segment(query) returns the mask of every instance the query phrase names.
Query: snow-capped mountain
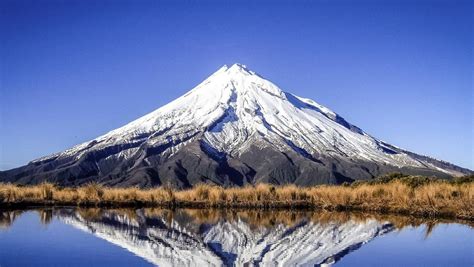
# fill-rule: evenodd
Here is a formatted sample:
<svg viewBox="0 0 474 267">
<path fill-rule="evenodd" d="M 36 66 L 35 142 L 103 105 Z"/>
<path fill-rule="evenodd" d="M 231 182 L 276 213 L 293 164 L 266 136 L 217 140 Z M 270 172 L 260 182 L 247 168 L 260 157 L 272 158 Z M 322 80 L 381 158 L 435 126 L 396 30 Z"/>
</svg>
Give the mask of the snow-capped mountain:
<svg viewBox="0 0 474 267">
<path fill-rule="evenodd" d="M 21 183 L 36 183 L 47 180 L 64 185 L 75 185 L 95 181 L 110 185 L 136 185 L 144 187 L 166 184 L 177 187 L 187 187 L 203 182 L 224 185 L 240 185 L 266 182 L 278 184 L 293 183 L 300 185 L 312 185 L 324 183 L 339 183 L 356 179 L 367 179 L 389 172 L 400 172 L 411 174 L 433 175 L 444 177 L 461 175 L 472 172 L 451 164 L 407 151 L 374 138 L 329 109 L 311 100 L 282 91 L 278 86 L 240 64 L 235 64 L 230 67 L 224 66 L 186 94 L 166 105 L 126 125 L 88 142 L 76 146 L 63 152 L 37 159 L 22 167 L 0 173 L 0 180 Z"/>
<path fill-rule="evenodd" d="M 89 219 L 83 217 L 77 212 L 63 212 L 57 216 L 66 223 L 121 247 L 157 266 L 313 266 L 322 265 L 329 266 L 347 254 L 373 239 L 395 229 L 390 222 L 380 222 L 374 219 L 358 222 L 351 220 L 343 222 L 332 221 L 323 223 L 304 219 L 294 225 L 287 225 L 280 223 L 273 226 L 262 226 L 252 227 L 241 218 L 231 221 L 220 219 L 217 223 L 197 225 L 174 218 L 168 221 L 161 217 L 148 217 L 142 210 L 138 210 L 135 219 L 106 210 L 99 218 Z"/>
</svg>

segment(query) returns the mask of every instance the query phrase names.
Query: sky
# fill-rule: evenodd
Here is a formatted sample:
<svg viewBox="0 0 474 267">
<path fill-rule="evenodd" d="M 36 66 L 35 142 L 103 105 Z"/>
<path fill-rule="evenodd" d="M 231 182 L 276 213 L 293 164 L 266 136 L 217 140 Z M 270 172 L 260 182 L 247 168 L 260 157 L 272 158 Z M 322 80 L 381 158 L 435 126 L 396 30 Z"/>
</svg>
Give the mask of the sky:
<svg viewBox="0 0 474 267">
<path fill-rule="evenodd" d="M 352 1 L 146 1 L 76 0 L 48 1 L 0 0 L 0 171 L 20 166 L 36 158 L 66 149 L 104 134 L 156 109 L 185 93 L 225 64 L 241 63 L 275 83 L 285 91 L 314 100 L 330 108 L 374 137 L 406 149 L 474 169 L 473 132 L 473 2 L 448 0 Z"/>
</svg>

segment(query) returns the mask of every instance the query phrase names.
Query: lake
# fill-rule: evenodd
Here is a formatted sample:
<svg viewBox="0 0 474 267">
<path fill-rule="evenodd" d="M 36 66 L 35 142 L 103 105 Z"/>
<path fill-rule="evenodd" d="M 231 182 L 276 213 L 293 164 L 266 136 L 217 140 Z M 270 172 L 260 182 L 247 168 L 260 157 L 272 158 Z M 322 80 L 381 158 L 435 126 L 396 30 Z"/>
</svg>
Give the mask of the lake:
<svg viewBox="0 0 474 267">
<path fill-rule="evenodd" d="M 357 213 L 341 213 L 321 212 L 183 209 L 173 211 L 161 209 L 90 209 L 57 208 L 51 209 L 0 211 L 0 266 L 201 266 L 421 266 L 474 266 L 474 231 L 472 222 L 426 219 L 389 215 L 380 215 Z"/>
</svg>

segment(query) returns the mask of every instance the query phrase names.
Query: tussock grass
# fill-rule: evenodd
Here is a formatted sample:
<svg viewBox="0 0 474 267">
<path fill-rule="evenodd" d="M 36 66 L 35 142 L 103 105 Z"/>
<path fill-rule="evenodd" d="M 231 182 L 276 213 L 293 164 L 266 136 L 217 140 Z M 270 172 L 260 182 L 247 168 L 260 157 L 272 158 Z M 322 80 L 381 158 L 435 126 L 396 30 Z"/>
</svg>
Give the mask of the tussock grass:
<svg viewBox="0 0 474 267">
<path fill-rule="evenodd" d="M 388 213 L 399 213 L 431 217 L 442 216 L 474 220 L 474 176 L 465 177 L 451 181 L 440 180 L 424 177 L 391 175 L 365 182 L 357 182 L 350 185 L 337 186 L 333 185 L 325 185 L 314 187 L 298 187 L 293 185 L 277 186 L 262 184 L 237 188 L 225 188 L 203 184 L 187 190 L 175 191 L 169 188 L 162 187 L 150 189 L 126 188 L 110 188 L 95 184 L 90 184 L 75 188 L 62 188 L 47 183 L 31 186 L 19 186 L 11 184 L 0 184 L 0 206 L 33 205 L 110 206 L 114 207 L 129 206 L 172 207 L 227 207 L 250 208 L 300 208 L 334 210 L 340 211 L 345 210 L 370 211 Z"/>
</svg>

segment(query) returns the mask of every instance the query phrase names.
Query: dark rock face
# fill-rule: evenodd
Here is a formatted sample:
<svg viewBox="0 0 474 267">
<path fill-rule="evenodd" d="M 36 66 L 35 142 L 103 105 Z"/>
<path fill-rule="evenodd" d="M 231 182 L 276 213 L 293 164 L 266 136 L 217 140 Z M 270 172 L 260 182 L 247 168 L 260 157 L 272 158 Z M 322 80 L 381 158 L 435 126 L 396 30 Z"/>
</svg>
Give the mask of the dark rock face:
<svg viewBox="0 0 474 267">
<path fill-rule="evenodd" d="M 269 183 L 278 185 L 291 184 L 302 186 L 309 186 L 321 184 L 339 184 L 345 182 L 368 179 L 391 172 L 400 172 L 408 174 L 431 175 L 443 178 L 450 178 L 448 174 L 427 168 L 402 168 L 370 162 L 348 160 L 343 158 L 318 155 L 303 155 L 292 150 L 281 152 L 269 146 L 261 148 L 255 146 L 237 158 L 212 150 L 201 140 L 197 139 L 184 146 L 176 153 L 170 156 L 163 155 L 161 150 L 143 147 L 131 157 L 122 159 L 116 155 L 125 147 L 108 147 L 102 150 L 87 152 L 78 158 L 72 156 L 68 158 L 55 158 L 34 162 L 22 167 L 7 171 L 0 172 L 0 181 L 21 184 L 36 184 L 46 181 L 65 186 L 78 186 L 94 181 L 105 185 L 125 187 L 129 186 L 148 187 L 161 186 L 165 185 L 177 188 L 188 188 L 200 183 L 205 183 L 226 186 L 240 186 L 259 183 Z M 470 173 L 469 170 L 457 167 L 458 171 Z M 448 163 L 434 161 L 443 166 Z"/>
</svg>

